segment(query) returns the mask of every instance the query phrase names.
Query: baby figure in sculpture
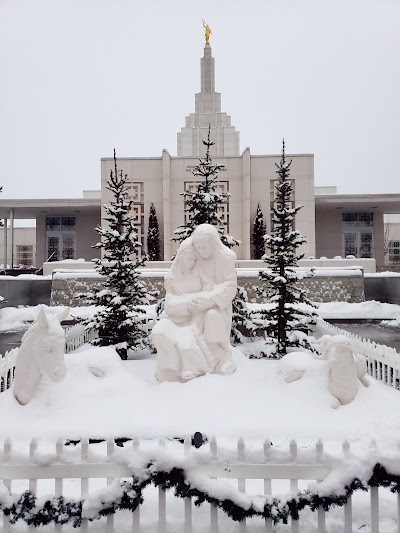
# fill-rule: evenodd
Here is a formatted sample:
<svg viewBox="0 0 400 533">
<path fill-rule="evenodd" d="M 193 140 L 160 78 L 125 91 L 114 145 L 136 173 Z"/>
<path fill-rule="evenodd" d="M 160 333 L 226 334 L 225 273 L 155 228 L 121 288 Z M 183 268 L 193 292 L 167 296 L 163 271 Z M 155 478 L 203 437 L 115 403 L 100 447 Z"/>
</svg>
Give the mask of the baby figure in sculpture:
<svg viewBox="0 0 400 533">
<path fill-rule="evenodd" d="M 172 266 L 165 279 L 165 288 L 166 292 L 165 307 L 166 318 L 162 318 L 154 327 L 152 333 L 152 341 L 157 350 L 156 378 L 160 381 L 179 381 L 184 382 L 207 373 L 229 374 L 234 372 L 235 366 L 232 357 L 230 341 L 230 332 L 232 316 L 232 301 L 236 293 L 237 285 L 235 266 L 236 255 L 221 243 L 217 230 L 212 225 L 204 224 L 197 227 L 192 236 L 181 243 Z"/>
<path fill-rule="evenodd" d="M 16 363 L 13 390 L 14 397 L 22 405 L 28 404 L 34 397 L 39 384 L 42 373 L 47 376 L 54 382 L 59 382 L 63 381 L 66 375 L 66 369 L 64 360 L 65 344 L 65 334 L 60 322 L 68 317 L 69 313 L 69 307 L 57 316 L 47 316 L 42 307 L 37 320 L 27 331 L 23 336 Z"/>
</svg>

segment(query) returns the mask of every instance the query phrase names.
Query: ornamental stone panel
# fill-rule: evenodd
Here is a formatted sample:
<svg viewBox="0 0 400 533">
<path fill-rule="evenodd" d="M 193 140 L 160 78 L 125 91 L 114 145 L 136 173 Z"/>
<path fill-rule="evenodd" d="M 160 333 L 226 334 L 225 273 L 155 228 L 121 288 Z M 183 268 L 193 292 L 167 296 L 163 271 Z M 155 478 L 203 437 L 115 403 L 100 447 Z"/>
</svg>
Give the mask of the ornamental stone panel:
<svg viewBox="0 0 400 533">
<path fill-rule="evenodd" d="M 303 279 L 299 283 L 299 287 L 305 289 L 309 298 L 316 303 L 338 301 L 354 303 L 359 303 L 365 300 L 364 293 L 364 278 L 361 271 L 332 272 Z M 82 293 L 89 292 L 102 285 L 102 278 L 94 273 L 91 277 L 89 273 L 77 274 L 68 273 L 65 277 L 61 274 L 55 274 L 53 279 L 50 305 L 64 305 L 73 307 L 87 305 L 87 300 L 78 296 Z M 262 303 L 263 299 L 257 294 L 257 287 L 261 287 L 262 282 L 258 278 L 257 272 L 244 272 L 238 271 L 238 284 L 246 289 L 250 303 Z M 147 286 L 148 292 L 154 296 L 154 303 L 163 298 L 165 293 L 163 284 L 165 272 L 143 272 L 142 277 Z"/>
</svg>

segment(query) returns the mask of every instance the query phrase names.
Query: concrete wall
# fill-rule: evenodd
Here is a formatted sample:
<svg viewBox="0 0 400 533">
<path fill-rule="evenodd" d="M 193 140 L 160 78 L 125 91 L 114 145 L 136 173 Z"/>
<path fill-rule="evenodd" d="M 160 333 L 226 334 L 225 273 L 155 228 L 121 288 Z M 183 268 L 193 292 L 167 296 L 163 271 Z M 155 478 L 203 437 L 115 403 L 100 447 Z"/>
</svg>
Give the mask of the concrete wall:
<svg viewBox="0 0 400 533">
<path fill-rule="evenodd" d="M 342 232 L 342 210 L 323 208 L 325 209 L 317 209 L 315 216 L 316 238 L 316 257 L 326 257 L 331 258 L 343 255 Z"/>
<path fill-rule="evenodd" d="M 49 305 L 51 292 L 52 280 L 46 279 L 25 279 L 21 280 L 17 278 L 0 277 L 0 295 L 4 297 L 7 301 L 3 306 L 12 307 L 16 307 L 20 305 L 25 305 L 32 306 L 42 304 Z"/>
<path fill-rule="evenodd" d="M 72 215 L 76 217 L 76 229 L 75 233 L 76 239 L 76 248 L 75 253 L 77 259 L 82 258 L 88 261 L 94 258 L 100 258 L 100 250 L 91 248 L 99 239 L 98 233 L 94 230 L 101 222 L 100 212 L 99 215 L 82 213 L 75 213 Z M 47 259 L 46 250 L 46 215 L 36 217 L 36 253 L 37 261 L 36 265 L 39 269 Z M 64 216 L 60 207 L 60 212 L 53 216 Z"/>
<path fill-rule="evenodd" d="M 329 302 L 333 301 L 358 302 L 364 301 L 364 290 L 363 277 L 361 273 L 350 272 L 349 274 L 344 273 L 340 275 L 328 274 L 304 279 L 298 285 L 307 291 L 309 298 L 316 302 Z M 94 287 L 101 287 L 101 278 L 87 274 L 82 275 L 71 273 L 67 274 L 54 274 L 51 297 L 51 305 L 60 305 L 75 306 L 86 305 L 86 300 L 77 298 L 77 294 L 92 291 Z M 238 284 L 246 289 L 250 302 L 260 303 L 264 300 L 259 297 L 256 290 L 261 283 L 256 272 L 252 273 L 238 271 Z M 164 273 L 153 273 L 148 277 L 145 271 L 142 276 L 149 292 L 155 295 L 155 303 L 165 296 L 164 287 Z"/>
<path fill-rule="evenodd" d="M 14 227 L 14 265 L 17 265 L 17 245 L 33 245 L 33 266 L 36 266 L 36 231 L 35 227 Z M 4 228 L 0 228 L 0 264 L 4 264 Z M 11 232 L 10 228 L 7 228 L 7 262 L 10 266 L 11 262 Z"/>
<path fill-rule="evenodd" d="M 94 258 L 100 258 L 100 250 L 91 247 L 99 241 L 99 235 L 95 229 L 101 222 L 100 215 L 77 215 L 76 220 L 76 257 L 77 259 L 81 258 L 89 261 Z"/>
<path fill-rule="evenodd" d="M 400 305 L 400 276 L 371 276 L 366 275 L 364 280 L 365 288 L 365 300 L 374 300 L 382 302 Z"/>
</svg>

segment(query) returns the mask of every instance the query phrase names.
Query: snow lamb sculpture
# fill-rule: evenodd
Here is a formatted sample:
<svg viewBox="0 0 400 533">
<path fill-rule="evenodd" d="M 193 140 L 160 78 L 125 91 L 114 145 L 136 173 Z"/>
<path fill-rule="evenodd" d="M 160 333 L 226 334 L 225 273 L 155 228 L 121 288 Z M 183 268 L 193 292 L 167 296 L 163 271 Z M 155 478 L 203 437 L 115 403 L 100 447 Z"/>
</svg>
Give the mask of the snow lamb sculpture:
<svg viewBox="0 0 400 533">
<path fill-rule="evenodd" d="M 358 388 L 359 380 L 365 381 L 365 372 L 360 378 L 358 374 L 357 360 L 353 352 L 353 345 L 350 339 L 342 335 L 332 337 L 329 343 L 329 352 L 328 361 L 330 370 L 329 379 L 329 389 L 332 395 L 339 400 L 341 405 L 345 405 L 352 402 L 356 395 Z"/>
<path fill-rule="evenodd" d="M 335 345 L 336 341 L 332 343 L 332 340 L 337 338 L 330 335 L 324 335 L 318 339 L 317 344 L 319 348 L 320 352 L 320 359 L 325 360 L 329 360 L 331 355 L 331 348 Z M 353 356 L 354 355 L 358 378 L 364 386 L 368 387 L 369 383 L 366 378 L 367 372 L 368 372 L 367 365 L 365 357 L 358 353 L 353 352 Z M 348 338 L 343 336 L 339 336 L 339 337 L 348 339 Z"/>
<path fill-rule="evenodd" d="M 162 318 L 154 327 L 151 336 L 152 341 L 157 351 L 156 378 L 160 381 L 175 381 L 184 382 L 207 373 L 230 374 L 235 371 L 230 342 L 230 333 L 232 318 L 232 302 L 237 292 L 237 277 L 235 267 L 236 254 L 223 244 L 216 228 L 208 224 L 201 224 L 194 231 L 192 235 L 181 243 L 170 270 L 165 277 L 166 298 L 164 307 L 166 318 Z"/>
<path fill-rule="evenodd" d="M 37 321 L 33 323 L 23 336 L 16 363 L 13 390 L 14 397 L 22 405 L 28 404 L 34 397 L 39 384 L 42 373 L 48 376 L 52 382 L 59 382 L 63 381 L 66 375 L 66 369 L 64 360 L 65 344 L 65 334 L 60 322 L 68 317 L 69 313 L 69 307 L 57 316 L 50 316 L 46 314 L 43 308 L 39 312 Z"/>
<path fill-rule="evenodd" d="M 302 378 L 305 372 L 312 372 L 315 379 L 325 374 L 327 381 L 329 391 L 332 395 L 339 403 L 333 406 L 345 405 L 353 401 L 357 393 L 359 381 L 365 386 L 368 386 L 368 382 L 365 377 L 367 370 L 366 362 L 361 355 L 353 353 L 353 344 L 350 339 L 343 335 L 331 336 L 325 336 L 320 338 L 318 342 L 322 356 L 318 357 L 308 353 L 289 353 L 280 360 L 280 371 L 284 376 L 287 384 Z M 325 372 L 317 369 L 321 365 L 321 369 L 326 368 Z"/>
</svg>

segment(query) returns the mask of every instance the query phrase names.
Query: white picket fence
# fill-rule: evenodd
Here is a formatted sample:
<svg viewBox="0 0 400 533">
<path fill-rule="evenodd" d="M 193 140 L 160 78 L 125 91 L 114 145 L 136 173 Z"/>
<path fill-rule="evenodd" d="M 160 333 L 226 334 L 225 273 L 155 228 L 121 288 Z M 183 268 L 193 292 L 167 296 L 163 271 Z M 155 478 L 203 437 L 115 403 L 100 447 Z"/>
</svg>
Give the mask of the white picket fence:
<svg viewBox="0 0 400 533">
<path fill-rule="evenodd" d="M 123 478 L 129 479 L 133 474 L 128 465 L 142 449 L 149 454 L 149 444 L 155 449 L 173 447 L 174 456 L 202 453 L 203 459 L 194 469 L 210 478 L 231 480 L 240 492 L 246 493 L 246 487 L 250 480 L 259 480 L 261 489 L 257 494 L 273 495 L 272 486 L 273 480 L 285 480 L 288 488 L 286 493 L 294 495 L 299 489 L 299 481 L 303 480 L 321 482 L 330 472 L 332 468 L 325 463 L 324 446 L 321 441 L 307 446 L 305 451 L 294 440 L 283 447 L 275 448 L 267 438 L 257 451 L 252 444 L 247 447 L 243 439 L 238 439 L 236 452 L 223 450 L 221 454 L 215 438 L 198 451 L 192 448 L 191 438 L 187 436 L 183 445 L 175 441 L 140 441 L 136 438 L 125 442 L 121 457 L 121 448 L 116 448 L 114 438 L 101 445 L 88 443 L 84 438 L 74 451 L 78 457 L 71 461 L 71 446 L 66 447 L 61 439 L 54 443 L 52 452 L 46 442 L 45 461 L 40 455 L 40 442 L 32 440 L 24 456 L 20 443 L 14 456 L 12 441 L 6 440 L 3 444 L 3 456 L 0 460 L 0 478 L 9 491 L 19 493 L 20 480 L 27 480 L 26 485 L 32 493 L 40 497 L 44 495 L 51 498 L 48 484 L 38 491 L 38 480 L 50 480 L 54 491 L 53 496 L 65 496 L 64 486 L 68 479 L 78 479 L 80 487 L 74 494 L 75 498 L 89 496 L 89 486 L 97 485 L 102 478 L 103 487 Z M 142 527 L 141 513 L 146 514 L 140 507 L 133 512 L 131 518 L 123 518 L 120 513 L 92 522 L 84 519 L 80 531 L 118 531 L 117 522 L 121 519 L 129 520 L 134 533 L 157 531 L 161 533 L 180 531 L 192 533 L 198 529 L 193 527 L 193 504 L 191 499 L 179 500 L 174 496 L 167 496 L 165 491 L 159 488 L 157 497 L 150 502 L 151 509 L 146 515 L 146 525 Z M 243 533 L 262 530 L 268 533 L 272 533 L 275 529 L 270 519 L 253 518 L 239 523 L 233 522 L 220 510 L 210 504 L 204 504 L 200 510 L 196 509 L 196 521 L 208 522 L 207 530 L 213 533 L 229 531 Z M 314 522 L 313 532 L 326 533 L 326 518 L 332 510 L 326 511 L 321 507 L 311 516 L 307 517 L 308 528 L 302 525 L 302 513 L 298 521 L 292 519 L 290 527 L 292 533 L 309 531 L 310 520 Z M 376 533 L 380 531 L 379 517 L 380 497 L 378 488 L 370 488 L 369 502 L 364 507 L 365 518 L 370 524 L 369 532 Z M 344 533 L 353 532 L 353 502 L 350 496 L 344 507 L 336 511 L 336 521 L 342 524 Z M 400 531 L 400 500 L 400 496 L 393 496 L 393 514 L 399 521 L 396 531 Z M 350 445 L 346 440 L 338 451 L 344 462 L 351 457 Z M 0 513 L 0 524 L 3 520 L 3 533 L 14 531 L 9 519 Z M 62 532 L 62 526 L 54 525 L 54 531 Z M 182 515 L 181 522 L 177 523 L 178 514 Z M 153 507 L 158 504 L 158 513 Z M 149 524 L 149 513 L 153 522 Z M 124 531 L 128 530 L 124 522 Z M 103 446 L 101 453 L 98 446 Z M 29 531 L 35 530 L 31 525 Z"/>
<path fill-rule="evenodd" d="M 368 372 L 371 376 L 389 386 L 400 389 L 400 354 L 393 348 L 384 345 L 378 344 L 368 339 L 362 338 L 352 333 L 332 325 L 320 318 L 317 322 L 316 331 L 319 335 L 343 335 L 351 339 L 355 351 L 361 354 L 365 357 L 367 362 Z"/>
<path fill-rule="evenodd" d="M 11 387 L 14 377 L 14 373 L 16 361 L 18 353 L 19 348 L 15 348 L 7 352 L 6 352 L 2 358 L 0 358 L 0 393 L 3 392 Z"/>
<path fill-rule="evenodd" d="M 89 342 L 97 337 L 97 332 L 93 329 L 87 329 L 84 325 L 80 324 L 75 325 L 65 329 L 65 352 L 69 353 L 79 348 L 84 344 Z"/>
</svg>

